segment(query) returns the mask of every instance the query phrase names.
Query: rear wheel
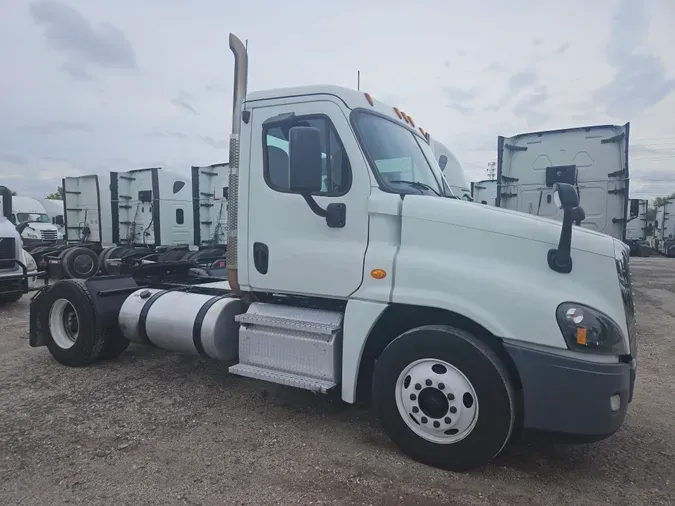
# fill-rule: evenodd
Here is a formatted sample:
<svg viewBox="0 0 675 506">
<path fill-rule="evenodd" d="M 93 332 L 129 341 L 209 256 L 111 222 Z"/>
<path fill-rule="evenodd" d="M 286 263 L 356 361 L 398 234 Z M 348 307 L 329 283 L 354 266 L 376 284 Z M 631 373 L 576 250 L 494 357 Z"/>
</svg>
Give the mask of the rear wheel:
<svg viewBox="0 0 675 506">
<path fill-rule="evenodd" d="M 86 279 L 92 277 L 98 272 L 99 266 L 99 256 L 91 249 L 84 247 L 75 247 L 65 251 L 61 259 L 61 263 L 64 271 L 69 278 L 82 279 Z"/>
<path fill-rule="evenodd" d="M 91 297 L 84 280 L 72 279 L 58 281 L 41 297 L 40 327 L 46 330 L 46 344 L 53 357 L 62 364 L 75 367 L 89 364 L 99 358 L 105 345 L 106 335 L 98 328 L 95 309 Z"/>
<path fill-rule="evenodd" d="M 373 380 L 373 401 L 383 427 L 389 436 L 405 454 L 418 461 L 432 466 L 454 471 L 464 471 L 486 464 L 502 450 L 508 441 L 514 428 L 516 411 L 514 391 L 507 372 L 497 356 L 488 346 L 465 331 L 446 326 L 425 326 L 406 332 L 390 343 L 377 360 Z"/>
</svg>

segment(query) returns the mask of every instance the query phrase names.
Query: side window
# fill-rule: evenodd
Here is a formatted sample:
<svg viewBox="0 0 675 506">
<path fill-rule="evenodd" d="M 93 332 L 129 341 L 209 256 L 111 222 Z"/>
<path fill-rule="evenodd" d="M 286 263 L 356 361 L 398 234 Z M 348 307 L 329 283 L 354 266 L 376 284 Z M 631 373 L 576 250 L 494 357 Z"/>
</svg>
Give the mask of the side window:
<svg viewBox="0 0 675 506">
<path fill-rule="evenodd" d="M 289 190 L 289 168 L 288 147 L 289 129 L 294 126 L 311 126 L 319 129 L 321 134 L 323 183 L 321 191 L 316 195 L 336 196 L 345 194 L 351 186 L 351 167 L 347 155 L 335 129 L 329 119 L 325 117 L 299 117 L 292 123 L 265 128 L 263 134 L 264 164 L 264 176 L 267 183 L 274 190 L 284 192 Z"/>
<path fill-rule="evenodd" d="M 175 181 L 173 184 L 173 194 L 175 194 L 179 192 L 185 185 L 185 182 L 183 181 Z"/>
<path fill-rule="evenodd" d="M 176 224 L 180 225 L 184 224 L 184 212 L 182 208 L 177 208 L 176 211 Z"/>
</svg>

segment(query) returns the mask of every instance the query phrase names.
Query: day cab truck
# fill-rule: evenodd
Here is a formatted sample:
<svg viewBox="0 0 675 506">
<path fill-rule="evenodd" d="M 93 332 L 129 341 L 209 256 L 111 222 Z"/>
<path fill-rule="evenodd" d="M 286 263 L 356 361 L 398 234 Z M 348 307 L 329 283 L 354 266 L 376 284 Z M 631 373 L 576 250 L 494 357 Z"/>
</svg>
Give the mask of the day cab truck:
<svg viewBox="0 0 675 506">
<path fill-rule="evenodd" d="M 386 433 L 406 455 L 428 464 L 457 472 L 486 464 L 524 429 L 588 441 L 605 439 L 621 427 L 634 391 L 637 350 L 628 248 L 612 237 L 572 225 L 579 199 L 575 187 L 562 183 L 554 188 L 554 198 L 565 214 L 563 223 L 453 198 L 426 138 L 408 121 L 402 121 L 395 109 L 362 92 L 331 86 L 313 86 L 246 93 L 248 56 L 241 40 L 230 34 L 230 46 L 235 58 L 233 113 L 229 165 L 227 236 L 227 277 L 190 277 L 186 265 L 144 265 L 128 275 L 59 281 L 37 294 L 30 307 L 30 346 L 45 346 L 59 363 L 76 367 L 118 355 L 131 342 L 221 361 L 233 374 L 321 393 L 335 392 L 346 404 L 370 398 Z"/>
<path fill-rule="evenodd" d="M 30 254 L 23 249 L 23 244 L 21 235 L 11 220 L 13 205 L 13 196 L 11 190 L 4 186 L 0 186 L 0 199 L 2 204 L 0 218 L 0 305 L 16 302 L 33 287 L 37 280 L 38 275 L 36 263 Z"/>
</svg>

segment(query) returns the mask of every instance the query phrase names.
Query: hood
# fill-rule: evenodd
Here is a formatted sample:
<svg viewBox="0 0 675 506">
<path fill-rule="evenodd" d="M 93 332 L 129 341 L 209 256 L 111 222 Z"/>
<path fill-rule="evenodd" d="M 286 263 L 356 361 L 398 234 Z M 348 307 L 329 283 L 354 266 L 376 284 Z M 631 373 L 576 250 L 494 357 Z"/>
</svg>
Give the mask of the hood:
<svg viewBox="0 0 675 506">
<path fill-rule="evenodd" d="M 480 230 L 491 233 L 506 235 L 549 244 L 553 247 L 557 246 L 561 231 L 562 223 L 557 221 L 528 214 L 456 199 L 444 198 L 436 198 L 414 195 L 405 195 L 402 213 L 407 218 L 443 223 Z M 614 256 L 613 237 L 581 227 L 573 226 L 571 250 L 579 250 L 610 257 Z"/>
<path fill-rule="evenodd" d="M 29 227 L 33 229 L 38 231 L 45 230 L 57 230 L 56 226 L 50 223 L 32 222 L 30 224 L 29 222 Z"/>
</svg>

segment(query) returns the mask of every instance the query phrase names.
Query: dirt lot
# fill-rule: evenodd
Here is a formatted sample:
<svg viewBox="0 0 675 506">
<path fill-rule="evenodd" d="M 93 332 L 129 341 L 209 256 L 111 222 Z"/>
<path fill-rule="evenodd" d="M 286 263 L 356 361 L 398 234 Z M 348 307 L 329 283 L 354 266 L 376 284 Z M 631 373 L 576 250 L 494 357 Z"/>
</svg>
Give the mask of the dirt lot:
<svg viewBox="0 0 675 506">
<path fill-rule="evenodd" d="M 31 350 L 27 341 L 27 297 L 11 308 L 0 309 L 0 505 L 100 504 L 161 505 L 178 504 L 408 504 L 441 505 L 516 504 L 650 504 L 675 503 L 675 259 L 651 258 L 632 260 L 640 340 L 638 379 L 635 397 L 623 429 L 609 440 L 587 446 L 555 446 L 528 443 L 510 447 L 487 468 L 467 474 L 451 474 L 409 461 L 392 446 L 367 408 L 344 405 L 335 399 L 231 376 L 218 364 L 133 345 L 119 360 L 74 370 L 58 365 L 44 348 Z"/>
</svg>

